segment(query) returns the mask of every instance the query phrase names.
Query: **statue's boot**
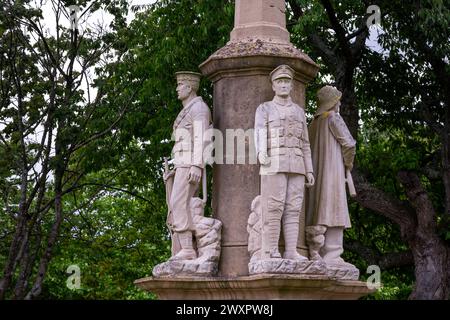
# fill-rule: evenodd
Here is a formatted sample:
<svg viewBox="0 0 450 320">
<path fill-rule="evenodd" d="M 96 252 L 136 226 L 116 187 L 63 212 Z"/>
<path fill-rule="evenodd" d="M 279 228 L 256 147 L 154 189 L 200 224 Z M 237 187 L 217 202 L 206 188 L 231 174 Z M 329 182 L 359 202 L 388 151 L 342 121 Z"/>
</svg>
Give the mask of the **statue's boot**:
<svg viewBox="0 0 450 320">
<path fill-rule="evenodd" d="M 262 242 L 262 259 L 280 259 L 281 255 L 278 248 L 279 239 L 281 230 L 280 223 L 275 220 L 269 220 L 267 225 L 263 226 L 264 230 L 263 229 Z"/>
<path fill-rule="evenodd" d="M 192 260 L 197 258 L 197 254 L 195 250 L 193 248 L 193 239 L 192 232 L 190 231 L 186 231 L 178 233 L 178 236 L 180 243 L 182 249 L 174 256 L 169 259 L 171 260 Z"/>
<path fill-rule="evenodd" d="M 324 244 L 320 251 L 320 253 L 326 263 L 333 264 L 346 264 L 346 262 L 340 257 L 343 252 L 343 237 L 344 227 L 328 227 L 325 233 L 325 239 Z"/>
<path fill-rule="evenodd" d="M 266 183 L 262 188 L 262 230 L 261 259 L 282 259 L 278 249 L 281 230 L 281 222 L 284 206 L 284 196 L 277 194 L 273 194 L 272 185 Z"/>
<path fill-rule="evenodd" d="M 297 246 L 299 230 L 299 223 L 293 222 L 289 222 L 283 221 L 283 231 L 285 243 L 285 251 L 283 257 L 285 259 L 295 260 L 300 261 L 307 261 L 308 259 L 297 252 Z"/>
</svg>

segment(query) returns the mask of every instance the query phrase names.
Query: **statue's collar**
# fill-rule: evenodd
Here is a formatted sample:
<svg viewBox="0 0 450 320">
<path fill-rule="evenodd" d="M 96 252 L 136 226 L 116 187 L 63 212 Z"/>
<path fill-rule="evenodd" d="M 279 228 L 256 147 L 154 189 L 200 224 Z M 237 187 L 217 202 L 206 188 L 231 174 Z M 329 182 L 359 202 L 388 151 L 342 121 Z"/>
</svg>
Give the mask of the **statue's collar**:
<svg viewBox="0 0 450 320">
<path fill-rule="evenodd" d="M 202 101 L 202 97 L 198 96 L 196 97 L 189 102 L 184 108 L 185 110 L 186 108 L 186 110 L 190 108 L 196 103 Z"/>
<path fill-rule="evenodd" d="M 275 96 L 272 101 L 276 104 L 282 106 L 287 107 L 292 105 L 292 101 L 291 97 L 289 97 L 286 99 L 281 98 L 277 96 Z"/>
<path fill-rule="evenodd" d="M 177 129 L 181 122 L 187 115 L 191 109 L 194 104 L 198 102 L 202 102 L 204 100 L 199 96 L 193 99 L 182 109 L 174 123 L 173 128 L 175 130 Z"/>
</svg>

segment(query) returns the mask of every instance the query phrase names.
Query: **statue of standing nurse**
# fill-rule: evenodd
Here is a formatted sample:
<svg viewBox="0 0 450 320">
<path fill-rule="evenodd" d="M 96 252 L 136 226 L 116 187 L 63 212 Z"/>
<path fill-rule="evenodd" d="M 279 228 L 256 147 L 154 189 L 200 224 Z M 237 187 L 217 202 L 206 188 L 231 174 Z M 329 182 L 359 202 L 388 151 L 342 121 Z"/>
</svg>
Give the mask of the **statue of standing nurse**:
<svg viewBox="0 0 450 320">
<path fill-rule="evenodd" d="M 326 86 L 318 91 L 318 109 L 310 126 L 309 130 L 313 167 L 316 177 L 316 184 L 309 190 L 307 206 L 307 238 L 310 249 L 310 258 L 318 260 L 322 259 L 327 265 L 329 275 L 341 278 L 358 278 L 359 274 L 358 269 L 343 260 L 341 256 L 343 252 L 343 241 L 344 229 L 351 227 L 347 202 L 346 181 L 349 186 L 350 195 L 355 195 L 351 174 L 356 148 L 356 142 L 351 135 L 343 119 L 339 113 L 342 94 L 339 90 L 331 86 Z"/>
</svg>

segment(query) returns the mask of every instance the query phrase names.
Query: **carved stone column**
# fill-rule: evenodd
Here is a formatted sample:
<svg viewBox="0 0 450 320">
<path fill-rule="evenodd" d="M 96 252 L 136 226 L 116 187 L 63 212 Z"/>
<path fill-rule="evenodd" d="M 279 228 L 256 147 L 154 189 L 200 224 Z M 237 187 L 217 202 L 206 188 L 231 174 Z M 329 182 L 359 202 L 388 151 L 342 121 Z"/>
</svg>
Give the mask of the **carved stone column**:
<svg viewBox="0 0 450 320">
<path fill-rule="evenodd" d="M 319 67 L 305 54 L 290 43 L 289 34 L 286 29 L 285 0 L 236 0 L 235 25 L 228 44 L 216 52 L 200 65 L 200 71 L 214 83 L 214 127 L 222 132 L 225 138 L 226 129 L 241 129 L 246 130 L 254 128 L 255 111 L 259 104 L 273 98 L 273 92 L 268 74 L 276 67 L 285 63 L 296 71 L 294 88 L 292 94 L 293 102 L 305 107 L 305 89 L 307 84 L 315 78 Z M 219 266 L 219 276 L 230 277 L 248 275 L 249 256 L 247 250 L 247 242 L 248 236 L 246 228 L 252 200 L 260 193 L 260 179 L 258 165 L 250 164 L 247 151 L 245 164 L 214 164 L 213 177 L 213 197 L 212 202 L 214 217 L 223 222 L 221 259 Z M 301 254 L 306 255 L 304 223 L 301 224 L 298 248 Z"/>
</svg>

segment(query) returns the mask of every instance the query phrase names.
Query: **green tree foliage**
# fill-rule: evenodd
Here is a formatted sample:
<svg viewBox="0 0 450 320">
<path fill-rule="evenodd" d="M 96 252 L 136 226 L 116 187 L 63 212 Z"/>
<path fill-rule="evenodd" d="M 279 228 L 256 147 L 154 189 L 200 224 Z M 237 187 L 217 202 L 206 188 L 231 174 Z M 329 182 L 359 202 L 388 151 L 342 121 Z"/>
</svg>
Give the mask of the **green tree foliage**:
<svg viewBox="0 0 450 320">
<path fill-rule="evenodd" d="M 3 271 L 0 280 L 0 300 L 6 297 L 33 299 L 41 294 L 44 279 L 55 249 L 63 222 L 72 213 L 65 208 L 65 198 L 79 188 L 79 183 L 90 171 L 83 169 L 84 149 L 98 139 L 110 137 L 113 129 L 125 111 L 119 99 L 108 107 L 102 86 L 91 82 L 90 71 L 117 54 L 113 46 L 116 42 L 117 29 L 124 26 L 124 14 L 126 10 L 126 1 L 82 1 L 77 4 L 85 10 L 79 14 L 88 16 L 101 8 L 115 16 L 110 30 L 89 26 L 82 30 L 63 26 L 63 17 L 69 18 L 67 7 L 74 3 L 65 1 L 51 1 L 47 3 L 56 24 L 52 33 L 45 26 L 42 8 L 29 1 L 3 1 L 0 8 L 0 19 L 2 27 L 0 64 L 1 68 L 0 86 L 1 154 L 2 161 L 9 161 L 2 169 L 2 220 L 12 228 L 4 230 L 2 249 Z M 97 118 L 106 119 L 102 124 L 93 124 Z M 97 92 L 94 98 L 89 92 L 95 88 Z"/>
<path fill-rule="evenodd" d="M 155 198 L 151 190 L 141 192 L 141 194 L 150 197 L 144 201 L 119 191 L 107 191 L 99 193 L 91 187 L 83 194 L 79 194 L 80 199 L 90 198 L 90 194 L 97 194 L 90 205 L 76 211 L 66 222 L 62 231 L 60 242 L 50 269 L 42 297 L 48 299 L 139 299 L 152 298 L 152 296 L 138 289 L 133 284 L 134 280 L 150 274 L 154 263 L 169 258 L 170 246 L 167 233 L 163 232 L 165 223 L 165 216 L 161 214 L 151 214 L 165 211 L 165 206 L 158 208 L 153 207 L 160 200 Z M 79 290 L 72 290 L 65 285 L 69 275 L 64 272 L 71 264 L 80 267 L 80 276 L 81 286 Z M 72 199 L 71 204 L 78 208 L 77 199 Z"/>
</svg>

